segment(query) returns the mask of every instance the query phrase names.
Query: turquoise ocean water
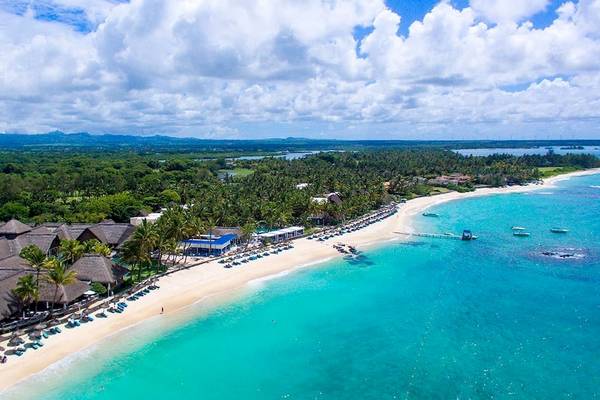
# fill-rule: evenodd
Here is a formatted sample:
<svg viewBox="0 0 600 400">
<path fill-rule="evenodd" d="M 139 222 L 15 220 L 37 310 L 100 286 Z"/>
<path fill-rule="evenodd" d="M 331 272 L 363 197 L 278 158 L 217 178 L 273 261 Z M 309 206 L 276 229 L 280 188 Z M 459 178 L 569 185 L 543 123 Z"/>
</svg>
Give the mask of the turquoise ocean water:
<svg viewBox="0 0 600 400">
<path fill-rule="evenodd" d="M 308 269 L 256 286 L 240 299 L 202 316 L 199 309 L 190 309 L 179 321 L 146 323 L 62 364 L 4 394 L 5 398 L 76 399 L 167 399 L 171 398 L 238 399 L 600 399 L 600 175 L 562 181 L 558 188 L 522 194 L 492 196 L 448 203 L 434 208 L 440 218 L 418 218 L 420 230 L 439 232 L 457 232 L 469 227 L 481 238 L 474 242 L 427 239 L 404 243 L 391 243 L 369 251 L 361 262 L 332 261 L 316 269 Z M 514 238 L 510 228 L 514 225 L 526 226 L 533 235 L 529 238 Z M 558 259 L 542 255 L 546 251 L 576 254 L 580 258 Z M 555 225 L 571 229 L 567 235 L 550 234 L 549 229 Z"/>
</svg>

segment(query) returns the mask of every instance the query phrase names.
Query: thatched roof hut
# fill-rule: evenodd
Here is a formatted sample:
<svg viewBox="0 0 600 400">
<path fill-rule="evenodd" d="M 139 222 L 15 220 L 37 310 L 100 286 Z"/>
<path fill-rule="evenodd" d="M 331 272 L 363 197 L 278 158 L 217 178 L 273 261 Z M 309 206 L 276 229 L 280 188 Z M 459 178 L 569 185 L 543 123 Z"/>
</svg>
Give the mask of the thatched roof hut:
<svg viewBox="0 0 600 400">
<path fill-rule="evenodd" d="M 0 320 L 9 317 L 19 310 L 19 301 L 16 297 L 13 292 L 17 285 L 19 278 L 28 274 L 36 273 L 35 272 L 24 259 L 18 256 L 13 256 L 0 260 Z"/>
<path fill-rule="evenodd" d="M 107 221 L 96 224 L 95 227 L 102 231 L 105 237 L 106 241 L 105 243 L 112 247 L 118 247 L 128 239 L 131 235 L 136 227 L 128 223 L 117 223 L 110 221 L 111 222 Z"/>
<path fill-rule="evenodd" d="M 69 285 L 59 285 L 57 289 L 57 286 L 44 280 L 40 280 L 39 301 L 44 302 L 60 304 L 67 304 L 76 300 L 91 288 L 87 283 L 77 280 L 73 283 Z"/>
<path fill-rule="evenodd" d="M 12 219 L 1 226 L 0 227 L 0 236 L 15 237 L 24 233 L 31 231 L 31 227 L 15 219 Z"/>
<path fill-rule="evenodd" d="M 77 278 L 83 281 L 97 282 L 99 283 L 115 285 L 116 283 L 121 282 L 123 278 L 129 271 L 125 268 L 113 262 L 106 257 L 94 254 L 86 254 L 74 263 L 71 269 L 76 272 Z"/>
<path fill-rule="evenodd" d="M 21 249 L 27 246 L 32 245 L 36 246 L 46 254 L 50 253 L 52 249 L 54 249 L 58 247 L 60 243 L 60 237 L 55 233 L 30 233 L 32 232 L 19 236 L 14 240 L 16 252 L 15 254 L 19 254 Z"/>
</svg>

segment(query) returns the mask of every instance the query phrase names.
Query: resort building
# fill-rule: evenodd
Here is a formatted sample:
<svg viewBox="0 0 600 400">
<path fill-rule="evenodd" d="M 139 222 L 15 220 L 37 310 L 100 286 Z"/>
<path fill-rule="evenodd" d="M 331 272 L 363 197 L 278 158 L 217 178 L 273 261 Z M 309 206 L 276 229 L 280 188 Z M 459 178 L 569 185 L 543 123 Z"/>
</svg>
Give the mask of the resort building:
<svg viewBox="0 0 600 400">
<path fill-rule="evenodd" d="M 18 312 L 20 303 L 14 294 L 12 289 L 16 288 L 19 278 L 28 274 L 34 274 L 35 272 L 25 260 L 17 256 L 0 259 L 0 321 L 9 317 Z"/>
<path fill-rule="evenodd" d="M 96 282 L 104 285 L 109 292 L 122 283 L 129 270 L 112 262 L 109 258 L 94 254 L 85 254 L 68 269 L 76 273 L 76 280 L 68 285 L 54 285 L 43 278 L 44 271 L 41 272 L 38 303 L 48 307 L 52 304 L 66 306 L 78 300 L 90 290 L 90 284 Z M 25 260 L 18 256 L 12 256 L 0 260 L 0 322 L 14 315 L 21 309 L 21 304 L 13 291 L 17 286 L 19 279 L 26 275 L 34 275 L 38 274 Z"/>
<path fill-rule="evenodd" d="M 0 237 L 3 237 L 9 240 L 15 239 L 18 236 L 27 232 L 31 231 L 31 227 L 15 219 L 11 219 L 11 220 L 1 226 L 0 227 Z"/>
<path fill-rule="evenodd" d="M 262 233 L 258 235 L 260 239 L 264 242 L 274 243 L 278 243 L 299 237 L 304 234 L 304 227 L 296 226 L 286 228 L 269 232 Z"/>
<path fill-rule="evenodd" d="M 314 225 L 324 225 L 336 219 L 337 215 L 332 215 L 326 211 L 325 207 L 327 204 L 331 204 L 339 206 L 343 203 L 339 192 L 332 192 L 319 197 L 314 197 L 311 199 L 313 203 L 323 206 L 323 208 L 321 212 L 311 215 L 310 218 Z"/>
<path fill-rule="evenodd" d="M 109 292 L 123 282 L 123 278 L 129 273 L 129 270 L 113 262 L 108 258 L 104 256 L 96 254 L 86 254 L 76 261 L 71 268 L 76 274 L 78 280 L 91 283 L 99 283 L 105 285 Z"/>
<path fill-rule="evenodd" d="M 231 233 L 227 233 L 220 236 L 214 234 L 212 235 L 203 235 L 196 239 L 189 239 L 182 242 L 186 255 L 201 256 L 219 256 L 229 251 L 238 238 L 238 235 Z"/>
<path fill-rule="evenodd" d="M 133 225 L 125 223 L 116 223 L 110 220 L 95 224 L 79 224 L 47 223 L 34 227 L 24 224 L 17 220 L 11 220 L 0 227 L 0 259 L 18 255 L 23 248 L 29 245 L 35 245 L 48 255 L 55 253 L 62 240 L 77 240 L 81 242 L 94 239 L 103 243 L 114 249 L 118 248 L 128 239 L 135 229 Z"/>
<path fill-rule="evenodd" d="M 342 201 L 341 196 L 339 192 L 332 192 L 319 197 L 314 197 L 311 199 L 313 203 L 322 204 L 333 203 L 331 204 L 341 205 Z"/>
<path fill-rule="evenodd" d="M 459 185 L 464 185 L 469 183 L 473 180 L 471 176 L 466 175 L 458 173 L 451 173 L 453 174 L 439 176 L 435 178 L 428 181 L 428 184 L 436 186 Z"/>
<path fill-rule="evenodd" d="M 23 259 L 18 256 L 13 256 L 0 260 L 0 321 L 9 318 L 18 312 L 21 307 L 21 303 L 12 290 L 16 289 L 19 278 L 28 275 L 36 275 L 37 272 Z M 38 303 L 43 304 L 47 307 L 51 304 L 66 306 L 82 297 L 84 293 L 90 290 L 89 284 L 78 279 L 74 282 L 68 285 L 55 285 L 42 278 L 39 282 L 39 294 Z"/>
<path fill-rule="evenodd" d="M 157 212 L 149 213 L 149 214 L 130 218 L 130 224 L 134 226 L 137 226 L 141 225 L 144 220 L 149 223 L 153 223 L 157 221 L 163 214 L 162 210 L 161 212 Z"/>
<path fill-rule="evenodd" d="M 33 227 L 16 220 L 12 220 L 0 226 L 0 321 L 12 316 L 20 309 L 21 305 L 13 292 L 17 285 L 19 278 L 29 274 L 36 275 L 36 271 L 32 269 L 26 261 L 19 256 L 22 249 L 30 245 L 35 245 L 47 255 L 53 255 L 57 253 L 61 240 L 77 240 L 81 242 L 94 239 L 99 241 L 114 249 L 118 249 L 131 235 L 136 227 L 130 224 L 107 221 L 96 224 L 80 224 L 46 223 Z M 105 257 L 93 255 L 85 255 L 70 267 L 77 273 L 77 280 L 69 285 L 57 287 L 40 278 L 39 303 L 67 305 L 77 300 L 86 292 L 90 290 L 89 283 L 96 282 L 106 285 L 109 290 L 121 283 L 127 269 L 114 264 L 111 260 Z"/>
</svg>

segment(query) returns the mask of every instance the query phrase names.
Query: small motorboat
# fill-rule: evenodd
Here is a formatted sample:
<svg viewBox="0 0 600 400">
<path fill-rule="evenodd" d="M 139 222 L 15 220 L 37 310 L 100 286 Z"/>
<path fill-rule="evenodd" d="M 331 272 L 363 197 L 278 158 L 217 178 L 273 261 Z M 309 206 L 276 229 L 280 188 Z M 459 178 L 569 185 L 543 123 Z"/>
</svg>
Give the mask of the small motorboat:
<svg viewBox="0 0 600 400">
<path fill-rule="evenodd" d="M 554 233 L 565 234 L 569 232 L 569 230 L 565 228 L 561 228 L 555 227 L 553 228 L 551 228 L 551 232 Z"/>
<path fill-rule="evenodd" d="M 517 226 L 513 226 L 511 229 L 514 231 L 523 231 L 527 229 L 525 227 Z"/>
<path fill-rule="evenodd" d="M 435 213 L 423 213 L 422 215 L 426 217 L 439 217 L 439 214 Z"/>
<path fill-rule="evenodd" d="M 531 234 L 529 232 L 519 231 L 515 231 L 514 233 L 513 231 L 513 236 L 520 237 L 529 237 Z"/>
</svg>

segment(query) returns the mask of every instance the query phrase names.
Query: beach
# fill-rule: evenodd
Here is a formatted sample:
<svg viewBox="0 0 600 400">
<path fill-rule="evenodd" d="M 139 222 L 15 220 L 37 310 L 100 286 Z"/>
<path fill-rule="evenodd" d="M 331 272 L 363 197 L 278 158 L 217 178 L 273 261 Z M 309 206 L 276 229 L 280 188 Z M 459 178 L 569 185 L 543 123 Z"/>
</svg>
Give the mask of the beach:
<svg viewBox="0 0 600 400">
<path fill-rule="evenodd" d="M 447 193 L 435 196 L 414 199 L 400 206 L 399 212 L 391 217 L 360 230 L 325 242 L 318 242 L 305 239 L 295 240 L 293 249 L 231 269 L 226 269 L 216 261 L 204 264 L 163 277 L 158 283 L 161 289 L 130 304 L 126 313 L 120 314 L 112 314 L 108 319 L 100 319 L 72 330 L 65 329 L 62 334 L 51 337 L 44 341 L 46 346 L 36 351 L 29 351 L 19 358 L 11 357 L 8 363 L 0 366 L 0 390 L 7 388 L 32 375 L 42 371 L 50 365 L 69 355 L 87 348 L 132 326 L 152 318 L 161 318 L 161 308 L 168 315 L 176 313 L 191 305 L 207 299 L 222 301 L 229 301 L 251 282 L 291 272 L 297 269 L 316 265 L 340 255 L 331 245 L 341 242 L 363 249 L 367 247 L 393 240 L 404 240 L 405 237 L 394 233 L 400 231 L 409 233 L 412 229 L 412 219 L 428 208 L 445 202 L 479 196 L 504 193 L 513 193 L 550 188 L 558 181 L 575 176 L 600 173 L 598 169 L 556 176 L 547 180 L 541 185 L 516 186 L 505 188 L 488 188 L 466 193 Z"/>
</svg>

